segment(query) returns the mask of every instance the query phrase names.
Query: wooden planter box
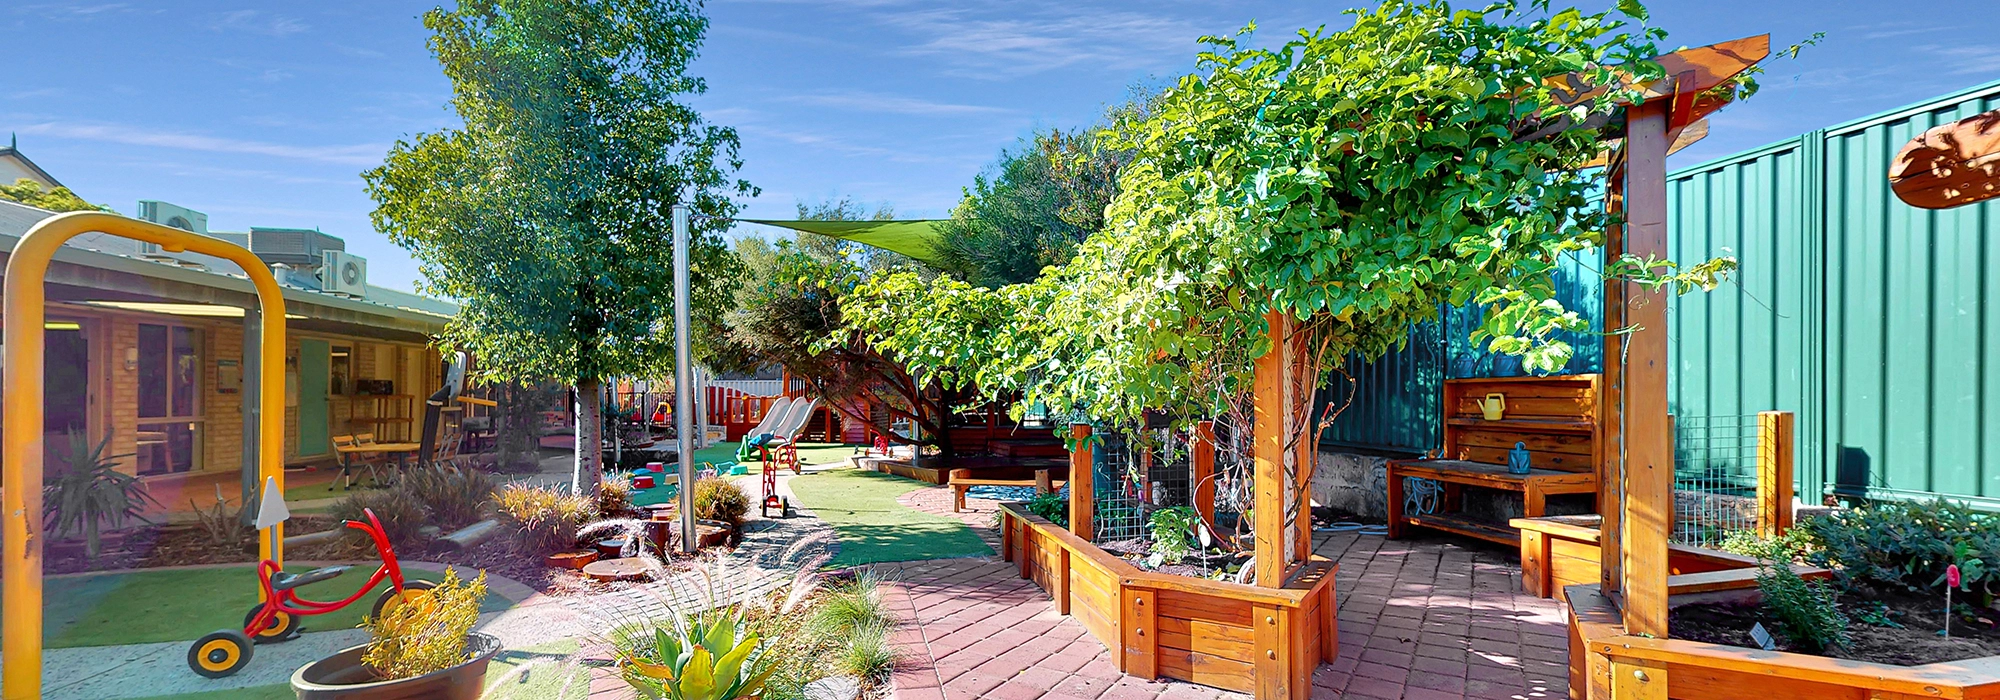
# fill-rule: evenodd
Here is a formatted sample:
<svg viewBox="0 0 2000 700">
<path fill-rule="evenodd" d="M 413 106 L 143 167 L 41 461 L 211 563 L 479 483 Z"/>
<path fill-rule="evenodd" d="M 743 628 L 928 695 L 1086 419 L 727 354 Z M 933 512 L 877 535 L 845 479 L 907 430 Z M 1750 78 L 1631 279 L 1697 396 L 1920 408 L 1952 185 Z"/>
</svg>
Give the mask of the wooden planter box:
<svg viewBox="0 0 2000 700">
<path fill-rule="evenodd" d="M 1172 678 L 1237 692 L 1253 693 L 1258 700 L 1305 699 L 1311 694 L 1311 675 L 1320 663 L 1334 661 L 1338 652 L 1333 562 L 1321 560 L 1304 565 L 1283 588 L 1266 588 L 1144 571 L 1011 502 L 1003 505 L 1003 558 L 1019 564 L 1021 574 L 1048 592 L 1061 613 L 1075 618 L 1112 652 L 1111 658 L 1123 673 L 1146 679 Z"/>
<path fill-rule="evenodd" d="M 1520 531 L 1521 561 L 1524 591 L 1539 597 L 1550 598 L 1569 586 L 1600 583 L 1599 515 L 1516 518 L 1509 523 Z M 1754 589 L 1758 563 L 1752 558 L 1704 548 L 1670 544 L 1668 562 L 1668 595 L 1686 595 L 1723 591 Z M 1828 578 L 1832 573 L 1822 568 L 1795 565 L 1793 569 L 1805 578 Z"/>
<path fill-rule="evenodd" d="M 1564 589 L 1570 612 L 1570 694 L 1572 698 L 1670 698 L 1674 700 L 1730 700 L 1744 698 L 1809 698 L 1813 700 L 1914 700 L 1918 698 L 2000 698 L 2000 656 L 1913 666 L 1900 666 L 1696 642 L 1625 635 L 1618 608 L 1594 585 L 1578 585 Z M 1662 675 L 1665 681 L 1664 693 L 1656 686 Z M 1643 674 L 1649 681 L 1633 682 Z"/>
</svg>

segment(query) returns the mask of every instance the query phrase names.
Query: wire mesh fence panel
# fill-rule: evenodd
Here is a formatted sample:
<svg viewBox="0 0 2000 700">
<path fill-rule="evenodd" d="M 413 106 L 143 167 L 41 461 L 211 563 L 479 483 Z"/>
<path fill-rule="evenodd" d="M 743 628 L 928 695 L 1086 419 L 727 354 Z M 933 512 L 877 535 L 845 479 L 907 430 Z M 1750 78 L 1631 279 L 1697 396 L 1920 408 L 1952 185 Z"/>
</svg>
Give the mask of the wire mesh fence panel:
<svg viewBox="0 0 2000 700">
<path fill-rule="evenodd" d="M 1145 483 L 1141 460 L 1133 448 L 1132 441 L 1124 433 L 1105 431 L 1096 449 L 1100 451 L 1093 461 L 1092 477 L 1094 508 L 1093 520 L 1095 540 L 1100 543 L 1143 538 L 1145 517 L 1141 492 Z"/>
<path fill-rule="evenodd" d="M 1675 460 L 1673 543 L 1709 547 L 1719 545 L 1731 532 L 1756 530 L 1758 509 L 1758 416 L 1729 416 L 1677 417 L 1674 422 Z"/>
</svg>

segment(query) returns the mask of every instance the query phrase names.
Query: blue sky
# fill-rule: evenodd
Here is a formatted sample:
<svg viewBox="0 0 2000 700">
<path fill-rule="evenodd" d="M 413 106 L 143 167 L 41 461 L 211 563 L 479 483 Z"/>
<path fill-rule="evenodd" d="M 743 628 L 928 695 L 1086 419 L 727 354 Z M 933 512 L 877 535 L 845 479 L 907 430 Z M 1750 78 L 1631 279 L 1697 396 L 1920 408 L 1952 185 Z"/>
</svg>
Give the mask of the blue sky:
<svg viewBox="0 0 2000 700">
<path fill-rule="evenodd" d="M 0 129 L 17 133 L 23 151 L 85 197 L 131 214 L 138 199 L 162 199 L 207 212 L 215 230 L 244 230 L 251 226 L 319 227 L 370 260 L 371 282 L 409 289 L 417 266 L 368 225 L 369 202 L 358 178 L 398 138 L 451 125 L 448 85 L 426 52 L 419 14 L 434 3 L 369 0 L 334 2 L 111 2 L 104 0 L 13 0 L 0 9 Z M 995 153 L 1038 127 L 1085 125 L 1133 84 L 1176 76 L 1190 69 L 1198 35 L 1231 32 L 1254 19 L 1273 42 L 1300 26 L 1344 25 L 1343 3 L 1047 0 L 722 0 L 709 5 L 713 31 L 697 68 L 712 88 L 695 102 L 711 120 L 742 131 L 746 177 L 764 191 L 746 210 L 750 216 L 786 218 L 796 202 L 842 196 L 891 205 L 903 216 L 942 216 Z M 1931 0 L 1916 2 L 1654 2 L 1654 23 L 1671 31 L 1670 44 L 1700 45 L 1767 31 L 1781 47 L 1820 30 L 1828 37 L 1797 60 L 1772 61 L 1762 94 L 1715 117 L 1711 136 L 1674 159 L 1686 165 L 2000 78 L 2000 39 L 1971 19 L 1990 13 L 1990 0 Z"/>
</svg>

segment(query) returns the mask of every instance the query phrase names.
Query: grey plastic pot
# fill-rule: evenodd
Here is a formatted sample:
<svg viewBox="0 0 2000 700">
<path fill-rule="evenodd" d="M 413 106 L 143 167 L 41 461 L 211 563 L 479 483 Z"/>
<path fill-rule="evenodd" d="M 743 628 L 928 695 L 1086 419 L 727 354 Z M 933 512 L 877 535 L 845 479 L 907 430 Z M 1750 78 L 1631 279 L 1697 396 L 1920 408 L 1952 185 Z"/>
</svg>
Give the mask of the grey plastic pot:
<svg viewBox="0 0 2000 700">
<path fill-rule="evenodd" d="M 415 677 L 386 681 L 375 681 L 373 672 L 360 661 L 366 645 L 358 645 L 302 667 L 292 675 L 291 684 L 300 700 L 477 700 L 483 692 L 484 679 L 489 662 L 502 649 L 498 638 L 482 633 L 472 633 L 466 638 L 470 659 L 454 667 Z"/>
</svg>

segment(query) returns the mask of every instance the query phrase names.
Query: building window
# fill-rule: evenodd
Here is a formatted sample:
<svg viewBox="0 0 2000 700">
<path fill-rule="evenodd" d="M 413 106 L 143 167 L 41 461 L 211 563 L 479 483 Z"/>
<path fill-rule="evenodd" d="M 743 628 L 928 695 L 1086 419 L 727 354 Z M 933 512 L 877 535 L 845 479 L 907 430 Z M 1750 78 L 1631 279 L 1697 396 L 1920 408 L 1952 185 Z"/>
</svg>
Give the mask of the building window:
<svg viewBox="0 0 2000 700">
<path fill-rule="evenodd" d="M 140 324 L 138 328 L 137 368 L 138 470 L 141 476 L 184 472 L 198 469 L 201 424 L 200 377 L 201 371 L 200 330 L 188 327 L 151 324 Z"/>
</svg>

